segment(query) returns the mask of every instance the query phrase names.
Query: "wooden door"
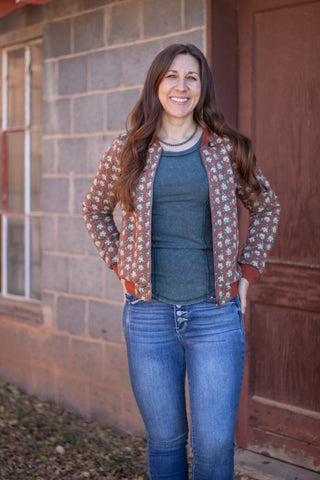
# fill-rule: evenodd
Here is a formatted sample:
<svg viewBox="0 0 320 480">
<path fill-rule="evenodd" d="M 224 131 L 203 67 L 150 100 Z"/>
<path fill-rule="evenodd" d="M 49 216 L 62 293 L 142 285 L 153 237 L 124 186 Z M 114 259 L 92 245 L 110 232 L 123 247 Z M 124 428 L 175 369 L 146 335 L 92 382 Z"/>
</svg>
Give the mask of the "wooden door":
<svg viewBox="0 0 320 480">
<path fill-rule="evenodd" d="M 279 234 L 268 260 L 265 272 L 251 287 L 249 308 L 246 317 L 247 359 L 244 383 L 238 419 L 238 445 L 314 470 L 320 471 L 320 265 L 320 1 L 266 0 L 238 0 L 238 128 L 253 139 L 259 164 L 277 192 L 282 207 Z"/>
</svg>

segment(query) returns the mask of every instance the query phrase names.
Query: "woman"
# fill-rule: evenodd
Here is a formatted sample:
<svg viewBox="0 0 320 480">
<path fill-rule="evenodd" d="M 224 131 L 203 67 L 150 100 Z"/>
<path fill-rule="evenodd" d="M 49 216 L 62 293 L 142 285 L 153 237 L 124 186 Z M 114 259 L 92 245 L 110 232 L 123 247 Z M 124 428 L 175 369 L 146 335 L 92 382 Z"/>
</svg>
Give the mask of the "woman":
<svg viewBox="0 0 320 480">
<path fill-rule="evenodd" d="M 279 206 L 269 184 L 256 165 L 250 141 L 229 127 L 216 107 L 212 76 L 206 60 L 200 50 L 193 45 L 174 44 L 159 53 L 150 67 L 140 99 L 130 114 L 128 132 L 117 137 L 106 153 L 83 204 L 83 213 L 86 226 L 101 256 L 121 279 L 126 299 L 123 315 L 123 323 L 132 388 L 147 431 L 149 479 L 188 479 L 186 450 L 188 426 L 185 402 L 185 375 L 187 371 L 190 408 L 194 480 L 231 480 L 233 476 L 234 432 L 244 365 L 245 345 L 242 315 L 245 311 L 248 284 L 262 271 L 267 251 L 271 248 L 278 223 Z M 238 197 L 250 212 L 248 238 L 238 259 L 239 239 L 237 205 Z M 115 224 L 112 213 L 118 201 L 122 208 L 122 224 L 120 234 Z"/>
</svg>

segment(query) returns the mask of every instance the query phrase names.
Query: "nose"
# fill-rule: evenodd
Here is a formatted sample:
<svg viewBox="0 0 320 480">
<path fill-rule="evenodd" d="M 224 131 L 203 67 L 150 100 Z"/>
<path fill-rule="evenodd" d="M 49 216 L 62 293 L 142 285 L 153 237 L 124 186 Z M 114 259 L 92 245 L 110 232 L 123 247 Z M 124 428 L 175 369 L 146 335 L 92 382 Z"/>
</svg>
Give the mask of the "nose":
<svg viewBox="0 0 320 480">
<path fill-rule="evenodd" d="M 178 79 L 177 83 L 177 87 L 176 88 L 180 91 L 185 91 L 186 89 L 186 80 L 184 76 L 180 76 Z"/>
</svg>

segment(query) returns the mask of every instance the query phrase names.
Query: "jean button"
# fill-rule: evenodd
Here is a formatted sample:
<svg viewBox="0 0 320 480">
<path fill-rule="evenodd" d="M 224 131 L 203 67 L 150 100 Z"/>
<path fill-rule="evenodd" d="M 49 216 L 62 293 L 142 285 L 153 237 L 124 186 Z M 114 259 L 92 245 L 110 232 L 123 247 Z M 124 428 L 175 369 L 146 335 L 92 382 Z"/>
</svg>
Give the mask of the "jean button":
<svg viewBox="0 0 320 480">
<path fill-rule="evenodd" d="M 180 310 L 178 310 L 177 313 L 178 316 L 181 316 L 183 312 Z"/>
</svg>

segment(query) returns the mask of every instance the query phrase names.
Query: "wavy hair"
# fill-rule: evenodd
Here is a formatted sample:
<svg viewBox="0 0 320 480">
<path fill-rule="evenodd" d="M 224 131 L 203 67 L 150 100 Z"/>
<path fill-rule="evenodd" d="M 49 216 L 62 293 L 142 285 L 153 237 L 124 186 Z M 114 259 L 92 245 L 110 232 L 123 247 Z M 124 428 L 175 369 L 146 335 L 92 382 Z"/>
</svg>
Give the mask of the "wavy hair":
<svg viewBox="0 0 320 480">
<path fill-rule="evenodd" d="M 258 196 L 265 187 L 259 181 L 256 176 L 256 160 L 251 141 L 231 127 L 225 120 L 223 115 L 217 108 L 212 74 L 206 59 L 202 52 L 194 44 L 171 44 L 158 54 L 153 61 L 148 71 L 140 97 L 127 119 L 127 129 L 128 135 L 126 144 L 120 160 L 120 176 L 116 188 L 118 198 L 124 208 L 130 212 L 134 211 L 132 196 L 141 174 L 145 166 L 148 148 L 151 143 L 157 140 L 157 135 L 161 124 L 162 106 L 159 100 L 158 93 L 159 85 L 167 72 L 176 56 L 182 54 L 192 55 L 199 63 L 200 68 L 201 90 L 199 101 L 194 111 L 194 121 L 209 133 L 214 133 L 221 137 L 227 137 L 231 141 L 233 155 L 240 178 L 244 185 L 250 185 L 253 189 L 252 201 Z"/>
</svg>

